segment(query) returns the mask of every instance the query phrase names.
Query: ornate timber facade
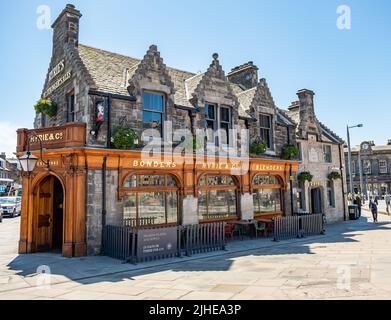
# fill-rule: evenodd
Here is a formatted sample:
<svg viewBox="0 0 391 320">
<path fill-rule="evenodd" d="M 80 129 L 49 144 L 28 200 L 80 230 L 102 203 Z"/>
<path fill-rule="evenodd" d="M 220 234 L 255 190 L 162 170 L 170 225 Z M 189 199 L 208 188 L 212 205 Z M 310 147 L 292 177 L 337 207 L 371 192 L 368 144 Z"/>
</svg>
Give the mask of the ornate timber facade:
<svg viewBox="0 0 391 320">
<path fill-rule="evenodd" d="M 61 249 L 64 256 L 79 256 L 101 253 L 102 226 L 106 224 L 126 224 L 140 228 L 145 226 L 191 224 L 234 219 L 269 218 L 297 211 L 296 196 L 299 184 L 294 180 L 301 161 L 282 159 L 282 152 L 287 145 L 296 145 L 299 139 L 306 139 L 304 132 L 311 131 L 310 122 L 319 130 L 318 140 L 322 142 L 326 134 L 336 146 L 342 142 L 310 117 L 307 124 L 293 120 L 290 114 L 277 108 L 265 79 L 258 80 L 258 68 L 251 62 L 232 69 L 226 76 L 216 53 L 206 72 L 195 74 L 166 66 L 156 46 L 150 46 L 144 57 L 140 60 L 79 44 L 79 21 L 82 14 L 71 5 L 67 5 L 53 25 L 53 53 L 41 98 L 49 98 L 58 104 L 57 114 L 51 118 L 38 112 L 34 122 L 35 130 L 19 129 L 17 152 L 24 153 L 32 131 L 41 138 L 44 147 L 43 158 L 49 161 L 49 167 L 40 162 L 34 172 L 23 177 L 23 200 L 19 253 Z M 116 128 L 127 128 L 133 130 L 137 137 L 135 147 L 127 151 L 114 148 L 113 137 Z M 187 133 L 196 139 L 202 135 L 203 148 L 185 155 L 175 151 Z M 248 156 L 248 145 L 260 139 L 265 142 L 267 151 L 261 156 Z M 162 151 L 148 158 L 144 148 L 157 139 L 155 148 L 168 147 L 175 150 L 171 152 Z M 39 144 L 33 140 L 30 148 L 39 156 Z M 299 113 L 302 118 L 308 116 L 304 101 Z M 338 221 L 342 216 L 335 213 L 333 219 Z M 145 132 L 152 129 L 157 137 Z"/>
</svg>

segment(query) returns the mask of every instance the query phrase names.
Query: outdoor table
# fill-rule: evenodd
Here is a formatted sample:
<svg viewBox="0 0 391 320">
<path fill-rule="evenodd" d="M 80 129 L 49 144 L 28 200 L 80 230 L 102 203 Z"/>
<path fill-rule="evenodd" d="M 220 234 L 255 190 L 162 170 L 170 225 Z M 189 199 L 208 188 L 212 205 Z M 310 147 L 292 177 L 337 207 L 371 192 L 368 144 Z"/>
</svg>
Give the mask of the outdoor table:
<svg viewBox="0 0 391 320">
<path fill-rule="evenodd" d="M 243 220 L 233 221 L 229 223 L 240 225 L 244 234 L 245 231 L 247 231 L 246 234 L 251 237 L 251 232 L 250 230 L 251 226 L 254 226 L 254 223 L 257 221 L 253 219 L 251 220 Z"/>
<path fill-rule="evenodd" d="M 265 223 L 266 227 L 267 233 L 273 233 L 274 231 L 274 221 L 271 219 L 258 219 L 256 220 L 264 223 Z"/>
</svg>

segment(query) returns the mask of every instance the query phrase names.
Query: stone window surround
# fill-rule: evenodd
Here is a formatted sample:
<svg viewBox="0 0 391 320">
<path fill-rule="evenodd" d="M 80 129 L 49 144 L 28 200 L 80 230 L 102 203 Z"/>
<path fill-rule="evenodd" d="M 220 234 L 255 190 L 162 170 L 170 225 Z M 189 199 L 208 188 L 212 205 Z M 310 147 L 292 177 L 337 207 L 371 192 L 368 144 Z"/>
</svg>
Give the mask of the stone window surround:
<svg viewBox="0 0 391 320">
<path fill-rule="evenodd" d="M 225 104 L 214 102 L 205 101 L 204 105 L 210 105 L 214 106 L 215 110 L 214 128 L 215 132 L 221 129 L 221 113 L 220 115 L 221 108 L 228 108 L 229 110 L 230 118 L 229 129 L 232 129 L 233 127 L 232 114 L 233 116 L 232 110 L 232 106 Z M 208 147 L 220 146 L 220 136 L 218 136 L 214 143 L 207 141 Z M 221 145 L 221 147 L 226 149 L 227 150 L 231 149 L 230 148 L 230 143 L 228 144 Z M 229 142 L 231 142 L 233 138 L 227 137 Z M 205 121 L 205 125 L 206 127 L 206 123 Z"/>
<path fill-rule="evenodd" d="M 378 160 L 379 170 L 379 174 L 387 174 L 388 172 L 388 165 L 387 160 L 383 159 L 379 159 L 381 160 Z M 383 163 L 383 165 L 380 164 Z"/>
<path fill-rule="evenodd" d="M 275 154 L 274 149 L 275 151 L 274 142 L 274 136 L 273 138 L 274 132 L 274 126 L 273 128 L 274 120 L 274 115 L 270 113 L 260 112 L 259 113 L 259 135 L 261 138 L 261 129 L 270 130 L 269 136 L 270 142 L 269 140 L 270 146 L 270 148 L 267 148 L 266 154 L 273 155 Z M 270 128 L 263 127 L 261 126 L 261 122 L 260 120 L 261 116 L 266 116 L 270 117 Z"/>
<path fill-rule="evenodd" d="M 324 157 L 324 162 L 327 163 L 331 163 L 333 162 L 332 155 L 332 146 L 329 144 L 323 144 L 322 147 L 322 149 Z M 329 161 L 325 161 L 327 160 L 326 153 L 327 155 L 326 151 L 328 148 L 330 152 L 329 155 Z"/>
</svg>

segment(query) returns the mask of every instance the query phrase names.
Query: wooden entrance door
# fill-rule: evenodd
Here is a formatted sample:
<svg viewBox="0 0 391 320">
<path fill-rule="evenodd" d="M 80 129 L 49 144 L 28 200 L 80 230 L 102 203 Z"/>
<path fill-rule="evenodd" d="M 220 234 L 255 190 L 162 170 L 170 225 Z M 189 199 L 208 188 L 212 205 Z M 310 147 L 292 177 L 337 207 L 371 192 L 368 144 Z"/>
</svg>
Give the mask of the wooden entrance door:
<svg viewBox="0 0 391 320">
<path fill-rule="evenodd" d="M 52 249 L 53 213 L 53 202 L 54 180 L 55 178 L 51 176 L 44 179 L 37 188 L 36 199 L 34 206 L 34 210 L 36 219 L 36 239 L 37 251 L 46 251 Z"/>
<path fill-rule="evenodd" d="M 311 189 L 311 208 L 312 213 L 316 214 L 318 213 L 322 213 L 322 209 L 321 194 L 321 188 Z"/>
</svg>

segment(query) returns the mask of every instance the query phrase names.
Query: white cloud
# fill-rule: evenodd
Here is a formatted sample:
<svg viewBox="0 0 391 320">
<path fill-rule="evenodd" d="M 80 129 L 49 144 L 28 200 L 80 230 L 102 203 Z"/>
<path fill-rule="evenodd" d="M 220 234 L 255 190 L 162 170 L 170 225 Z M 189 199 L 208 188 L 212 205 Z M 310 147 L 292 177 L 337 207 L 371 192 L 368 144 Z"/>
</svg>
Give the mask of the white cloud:
<svg viewBox="0 0 391 320">
<path fill-rule="evenodd" d="M 0 152 L 5 152 L 8 157 L 12 157 L 14 152 L 16 152 L 17 137 L 16 130 L 21 127 L 17 125 L 9 122 L 1 122 L 0 120 Z"/>
</svg>

